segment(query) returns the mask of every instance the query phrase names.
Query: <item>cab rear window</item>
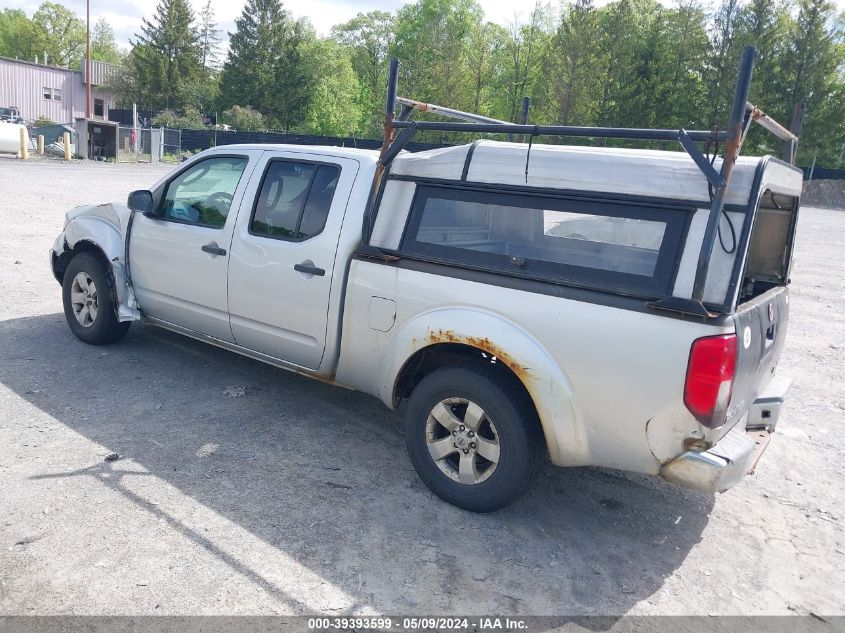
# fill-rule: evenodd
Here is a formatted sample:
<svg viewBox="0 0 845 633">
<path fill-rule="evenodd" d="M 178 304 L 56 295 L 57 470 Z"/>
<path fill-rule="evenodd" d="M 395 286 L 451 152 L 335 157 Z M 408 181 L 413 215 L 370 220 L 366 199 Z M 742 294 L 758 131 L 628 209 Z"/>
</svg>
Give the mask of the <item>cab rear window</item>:
<svg viewBox="0 0 845 633">
<path fill-rule="evenodd" d="M 401 250 L 428 258 L 540 279 L 664 296 L 668 293 L 683 236 L 692 210 L 646 206 L 624 203 L 600 203 L 529 194 L 482 191 L 436 186 L 420 186 L 418 190 Z"/>
</svg>

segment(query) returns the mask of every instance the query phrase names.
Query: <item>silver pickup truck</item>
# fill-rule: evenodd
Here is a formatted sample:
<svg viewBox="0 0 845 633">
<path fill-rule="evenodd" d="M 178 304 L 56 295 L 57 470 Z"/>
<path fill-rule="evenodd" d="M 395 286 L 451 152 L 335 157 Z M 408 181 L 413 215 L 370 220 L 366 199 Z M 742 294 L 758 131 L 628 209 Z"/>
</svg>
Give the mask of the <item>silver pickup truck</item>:
<svg viewBox="0 0 845 633">
<path fill-rule="evenodd" d="M 195 156 L 149 189 L 131 193 L 127 205 L 109 204 L 73 209 L 49 254 L 54 275 L 62 285 L 65 313 L 72 332 L 86 343 L 105 344 L 119 340 L 137 319 L 303 374 L 373 394 L 392 409 L 407 400 L 406 444 L 418 476 L 441 498 L 471 511 L 491 511 L 511 503 L 526 489 L 545 454 L 558 466 L 595 465 L 652 474 L 701 491 L 723 491 L 739 482 L 753 466 L 777 421 L 790 381 L 774 373 L 786 335 L 790 263 L 803 174 L 786 160 L 738 157 L 742 139 L 753 120 L 779 133 L 794 154 L 797 138 L 745 101 L 752 64 L 743 59 L 732 121 L 727 131 L 616 130 L 510 124 L 396 97 L 394 64 L 382 152 L 328 147 L 241 145 L 218 147 Z M 683 152 L 487 141 L 415 153 L 400 151 L 414 132 L 430 128 L 534 135 L 609 136 L 681 141 Z M 410 120 L 421 109 L 463 119 L 464 123 Z M 726 146 L 724 157 L 707 159 L 696 146 L 700 142 Z"/>
</svg>

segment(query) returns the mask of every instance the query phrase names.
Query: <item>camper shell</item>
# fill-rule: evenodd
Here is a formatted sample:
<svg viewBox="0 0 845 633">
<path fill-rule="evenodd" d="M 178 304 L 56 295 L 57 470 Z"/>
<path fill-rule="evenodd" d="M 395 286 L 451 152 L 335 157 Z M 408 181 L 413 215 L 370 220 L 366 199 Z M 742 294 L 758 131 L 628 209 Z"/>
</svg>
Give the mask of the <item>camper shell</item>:
<svg viewBox="0 0 845 633">
<path fill-rule="evenodd" d="M 654 302 L 669 298 L 691 300 L 696 267 L 710 211 L 709 185 L 692 159 L 683 152 L 554 145 L 532 145 L 479 140 L 469 145 L 399 155 L 393 162 L 379 199 L 370 244 L 390 255 L 440 261 L 499 273 L 514 277 L 580 287 Z M 510 195 L 516 200 L 550 201 L 547 206 L 587 216 L 605 215 L 631 221 L 614 223 L 621 233 L 650 223 L 666 221 L 666 230 L 661 236 L 659 268 L 652 279 L 642 280 L 624 272 L 596 274 L 603 269 L 562 265 L 555 271 L 532 271 L 516 244 L 508 245 L 517 261 L 493 263 L 480 248 L 477 257 L 449 257 L 450 249 L 420 248 L 405 236 L 418 208 L 432 191 L 450 189 L 453 200 L 494 199 Z M 740 301 L 753 297 L 771 284 L 788 280 L 794 230 L 802 184 L 802 170 L 773 157 L 740 157 L 736 162 L 732 183 L 718 227 L 719 246 L 712 251 L 703 303 L 712 313 L 731 313 Z M 749 239 L 756 224 L 755 235 L 760 235 L 756 242 Z M 593 260 L 601 259 L 602 253 L 593 253 Z M 746 267 L 746 254 L 752 256 Z"/>
</svg>

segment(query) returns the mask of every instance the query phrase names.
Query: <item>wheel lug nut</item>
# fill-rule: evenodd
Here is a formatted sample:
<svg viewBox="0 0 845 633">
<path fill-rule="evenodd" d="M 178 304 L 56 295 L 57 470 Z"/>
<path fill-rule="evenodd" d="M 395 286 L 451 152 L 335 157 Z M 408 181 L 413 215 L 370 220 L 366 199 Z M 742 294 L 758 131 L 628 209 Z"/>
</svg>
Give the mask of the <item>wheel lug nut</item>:
<svg viewBox="0 0 845 633">
<path fill-rule="evenodd" d="M 457 436 L 457 431 L 453 430 L 452 433 L 453 436 Z"/>
<path fill-rule="evenodd" d="M 465 426 L 464 425 L 460 425 L 459 430 L 463 432 L 465 430 Z"/>
<path fill-rule="evenodd" d="M 474 449 L 476 448 L 476 445 L 473 441 L 470 445 L 471 448 Z"/>
<path fill-rule="evenodd" d="M 468 454 L 469 452 L 469 450 L 467 449 L 465 449 L 463 450 L 464 454 Z"/>
<path fill-rule="evenodd" d="M 474 435 L 475 435 L 473 431 L 469 431 L 468 434 L 469 437 L 474 437 Z"/>
</svg>

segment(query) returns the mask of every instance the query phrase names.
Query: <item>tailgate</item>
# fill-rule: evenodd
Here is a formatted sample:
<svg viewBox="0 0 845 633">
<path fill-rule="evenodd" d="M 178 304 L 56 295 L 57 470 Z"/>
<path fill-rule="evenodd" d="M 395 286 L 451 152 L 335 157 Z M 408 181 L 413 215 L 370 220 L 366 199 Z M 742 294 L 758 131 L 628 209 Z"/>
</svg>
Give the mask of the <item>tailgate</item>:
<svg viewBox="0 0 845 633">
<path fill-rule="evenodd" d="M 723 428 L 725 433 L 748 412 L 749 408 L 769 382 L 773 376 L 784 345 L 788 321 L 788 287 L 781 286 L 772 289 L 739 306 L 734 317 L 737 337 L 737 364 L 731 400 L 727 416 L 727 423 Z"/>
</svg>

